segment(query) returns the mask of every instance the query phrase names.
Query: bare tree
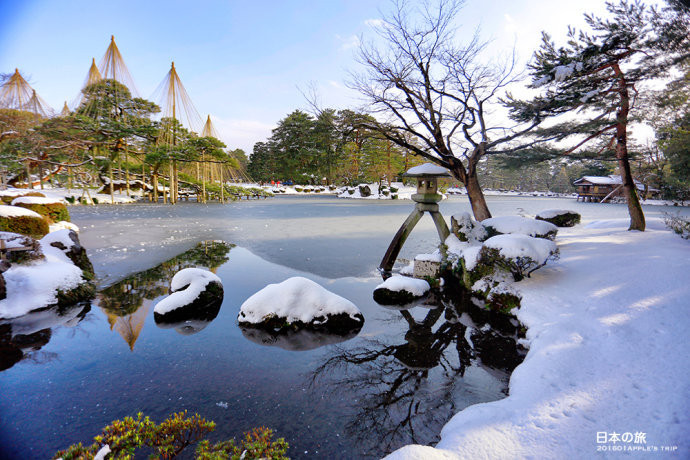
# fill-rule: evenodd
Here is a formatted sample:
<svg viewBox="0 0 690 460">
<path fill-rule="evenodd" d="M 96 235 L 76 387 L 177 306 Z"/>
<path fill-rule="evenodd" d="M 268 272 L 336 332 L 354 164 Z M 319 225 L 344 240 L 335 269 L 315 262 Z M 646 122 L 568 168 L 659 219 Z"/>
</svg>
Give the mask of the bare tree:
<svg viewBox="0 0 690 460">
<path fill-rule="evenodd" d="M 456 45 L 454 23 L 464 0 L 439 0 L 433 4 L 425 2 L 415 11 L 403 0 L 394 0 L 392 12 L 384 18 L 377 30 L 384 46 L 362 43 L 357 57 L 365 70 L 353 76 L 350 86 L 364 95 L 368 102 L 368 110 L 376 119 L 369 127 L 378 131 L 389 140 L 432 162 L 447 168 L 453 176 L 465 185 L 475 218 L 482 220 L 491 217 L 477 177 L 477 164 L 485 154 L 512 152 L 526 146 L 515 144 L 521 136 L 537 126 L 541 116 L 537 110 L 533 117 L 508 126 L 492 125 L 490 119 L 492 106 L 497 105 L 505 87 L 517 80 L 514 55 L 500 64 L 481 61 L 481 55 L 486 47 L 475 31 L 473 39 L 466 45 Z"/>
</svg>

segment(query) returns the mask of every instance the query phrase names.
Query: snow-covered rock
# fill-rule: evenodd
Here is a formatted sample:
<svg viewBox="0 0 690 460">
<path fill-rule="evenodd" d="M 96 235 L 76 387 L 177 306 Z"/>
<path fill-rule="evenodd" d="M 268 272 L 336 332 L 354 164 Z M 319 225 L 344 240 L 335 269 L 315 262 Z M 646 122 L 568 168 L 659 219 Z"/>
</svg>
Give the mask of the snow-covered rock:
<svg viewBox="0 0 690 460">
<path fill-rule="evenodd" d="M 185 268 L 176 273 L 171 280 L 169 296 L 158 302 L 154 308 L 154 317 L 157 321 L 170 322 L 189 316 L 190 312 L 201 312 L 218 308 L 223 299 L 223 287 L 220 278 L 210 271 L 198 268 Z"/>
<path fill-rule="evenodd" d="M 468 212 L 464 212 L 464 213 L 451 216 L 451 232 L 461 241 L 475 243 L 483 241 L 489 236 L 487 231 L 481 223 L 473 219 Z"/>
<path fill-rule="evenodd" d="M 479 264 L 502 268 L 508 270 L 518 281 L 546 264 L 548 260 L 558 257 L 558 249 L 555 242 L 542 238 L 535 238 L 519 234 L 507 234 L 492 237 L 485 241 L 479 253 Z"/>
<path fill-rule="evenodd" d="M 276 326 L 291 325 L 298 327 L 323 327 L 332 330 L 350 330 L 363 324 L 364 318 L 359 309 L 350 301 L 327 290 L 313 281 L 302 277 L 292 277 L 280 283 L 270 284 L 250 297 L 242 304 L 238 317 L 238 322 L 243 326 L 255 326 L 272 328 Z"/>
<path fill-rule="evenodd" d="M 558 231 L 558 227 L 548 222 L 528 218 L 519 216 L 502 216 L 483 220 L 481 223 L 491 236 L 499 234 L 520 234 L 540 238 L 554 239 Z"/>
<path fill-rule="evenodd" d="M 58 221 L 60 222 L 53 223 L 49 225 L 49 229 L 51 233 L 58 230 L 65 229 L 71 230 L 77 233 L 79 233 L 80 230 L 78 226 L 70 222 L 66 221 Z"/>
<path fill-rule="evenodd" d="M 416 300 L 420 299 L 427 294 L 430 289 L 430 285 L 426 280 L 397 275 L 393 275 L 377 286 L 374 291 L 373 296 L 376 302 L 383 305 L 388 305 L 407 304 Z"/>
<path fill-rule="evenodd" d="M 52 246 L 50 240 L 40 240 L 40 249 L 45 258 L 22 264 L 14 264 L 2 274 L 6 284 L 6 298 L 0 301 L 0 318 L 14 318 L 25 314 L 31 311 L 53 305 L 70 304 L 93 294 L 93 287 L 84 279 L 82 269 L 75 265 L 63 251 L 57 247 Z"/>
<path fill-rule="evenodd" d="M 559 227 L 572 227 L 581 222 L 581 214 L 569 210 L 551 209 L 553 210 L 543 210 L 538 213 L 535 218 L 538 220 L 542 220 L 553 224 Z"/>
</svg>

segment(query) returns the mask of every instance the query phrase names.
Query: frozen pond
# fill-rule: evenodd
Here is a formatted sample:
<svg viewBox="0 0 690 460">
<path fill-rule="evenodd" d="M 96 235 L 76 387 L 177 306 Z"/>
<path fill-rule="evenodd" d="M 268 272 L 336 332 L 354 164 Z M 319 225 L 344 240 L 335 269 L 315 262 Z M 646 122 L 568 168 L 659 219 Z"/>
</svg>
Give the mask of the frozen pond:
<svg viewBox="0 0 690 460">
<path fill-rule="evenodd" d="M 408 442 L 434 443 L 443 424 L 455 413 L 470 404 L 498 399 L 506 394 L 509 374 L 516 362 L 505 350 L 505 343 L 479 331 L 482 320 L 447 301 L 402 312 L 384 309 L 372 301 L 372 291 L 381 280 L 375 269 L 394 233 L 412 208 L 412 202 L 339 200 L 332 197 L 279 197 L 270 200 L 208 206 L 195 204 L 76 207 L 70 209 L 95 268 L 102 292 L 93 303 L 62 312 L 45 312 L 0 325 L 0 458 L 45 458 L 77 441 L 88 442 L 110 421 L 141 411 L 158 421 L 173 412 L 188 409 L 218 423 L 211 440 L 236 436 L 256 426 L 269 426 L 290 443 L 290 458 L 377 458 Z M 267 284 L 279 282 L 291 276 L 305 276 L 358 305 L 367 320 L 355 338 L 304 334 L 274 336 L 241 330 L 235 322 L 241 303 Z M 224 283 L 225 299 L 216 317 L 192 318 L 191 327 L 178 329 L 154 323 L 152 308 L 165 293 L 172 274 L 187 266 L 203 266 L 214 270 Z M 541 198 L 488 197 L 494 216 L 568 207 L 582 213 L 585 220 L 627 216 L 626 207 Z M 430 217 L 423 218 L 400 255 L 406 257 L 433 250 L 436 236 Z M 446 217 L 470 209 L 464 197 L 441 202 L 441 211 Z M 648 218 L 677 208 L 646 208 Z M 220 239 L 231 244 L 202 242 Z"/>
</svg>

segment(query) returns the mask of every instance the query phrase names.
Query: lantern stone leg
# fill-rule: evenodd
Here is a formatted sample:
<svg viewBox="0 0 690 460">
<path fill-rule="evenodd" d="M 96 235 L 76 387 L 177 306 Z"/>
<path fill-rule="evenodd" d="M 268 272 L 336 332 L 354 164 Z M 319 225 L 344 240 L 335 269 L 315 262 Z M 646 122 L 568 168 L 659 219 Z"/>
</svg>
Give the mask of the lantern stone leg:
<svg viewBox="0 0 690 460">
<path fill-rule="evenodd" d="M 426 211 L 431 215 L 441 242 L 444 243 L 450 233 L 446 223 L 439 210 L 438 202 L 443 198 L 438 192 L 437 180 L 441 177 L 451 177 L 446 169 L 440 166 L 427 163 L 412 168 L 405 173 L 405 177 L 413 177 L 417 179 L 417 193 L 410 196 L 415 203 L 415 208 L 395 235 L 384 256 L 379 267 L 384 274 L 390 272 L 404 243 L 411 232 Z"/>
<path fill-rule="evenodd" d="M 441 243 L 444 243 L 450 233 L 446 223 L 440 212 L 437 204 L 421 203 L 417 203 L 414 209 L 402 225 L 391 242 L 380 264 L 379 268 L 384 272 L 390 272 L 404 243 L 425 212 L 429 212 L 435 224 Z"/>
</svg>

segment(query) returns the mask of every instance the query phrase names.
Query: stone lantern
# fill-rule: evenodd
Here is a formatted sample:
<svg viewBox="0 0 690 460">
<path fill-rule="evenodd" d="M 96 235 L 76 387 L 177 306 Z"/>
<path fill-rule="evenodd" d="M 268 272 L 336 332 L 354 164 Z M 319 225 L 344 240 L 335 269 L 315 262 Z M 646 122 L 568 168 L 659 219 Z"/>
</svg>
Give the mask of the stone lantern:
<svg viewBox="0 0 690 460">
<path fill-rule="evenodd" d="M 413 177 L 417 179 L 417 193 L 412 195 L 412 199 L 415 203 L 415 208 L 402 225 L 394 237 L 380 264 L 379 269 L 385 273 L 390 272 L 404 243 L 414 227 L 426 211 L 430 214 L 435 224 L 441 243 L 445 242 L 450 233 L 443 217 L 439 211 L 438 203 L 443 198 L 438 192 L 438 177 L 452 177 L 446 168 L 430 163 L 425 164 L 411 168 L 403 176 L 408 177 Z"/>
</svg>

